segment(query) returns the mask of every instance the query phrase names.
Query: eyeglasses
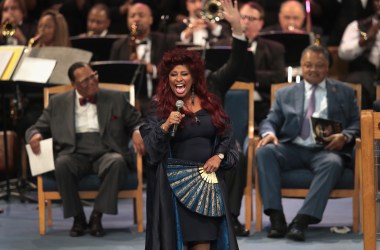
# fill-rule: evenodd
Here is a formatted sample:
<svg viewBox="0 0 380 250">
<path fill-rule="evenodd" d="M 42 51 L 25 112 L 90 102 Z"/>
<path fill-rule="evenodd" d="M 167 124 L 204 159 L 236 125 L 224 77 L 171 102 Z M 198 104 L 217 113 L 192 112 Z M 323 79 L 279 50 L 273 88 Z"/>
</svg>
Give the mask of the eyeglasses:
<svg viewBox="0 0 380 250">
<path fill-rule="evenodd" d="M 97 81 L 99 76 L 97 71 L 94 71 L 93 73 L 83 79 L 79 81 L 76 82 L 84 87 L 86 87 L 89 83 L 90 81 L 95 80 Z"/>
<path fill-rule="evenodd" d="M 245 15 L 241 15 L 241 19 L 244 20 L 246 19 L 251 22 L 259 20 L 261 20 L 260 16 L 259 18 L 253 16 Z"/>
</svg>

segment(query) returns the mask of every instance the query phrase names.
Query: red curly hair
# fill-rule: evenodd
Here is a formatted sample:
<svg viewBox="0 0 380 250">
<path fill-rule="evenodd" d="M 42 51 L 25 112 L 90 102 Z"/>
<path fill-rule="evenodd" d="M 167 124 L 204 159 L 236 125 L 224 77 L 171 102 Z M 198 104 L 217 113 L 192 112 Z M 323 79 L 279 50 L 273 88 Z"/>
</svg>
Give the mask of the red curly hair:
<svg viewBox="0 0 380 250">
<path fill-rule="evenodd" d="M 211 115 L 211 119 L 219 134 L 223 133 L 229 123 L 229 118 L 223 109 L 220 103 L 220 99 L 215 95 L 208 91 L 205 75 L 205 68 L 204 63 L 198 52 L 184 49 L 179 49 L 177 48 L 165 53 L 158 67 L 158 73 L 159 81 L 156 93 L 155 100 L 157 103 L 157 116 L 164 119 L 175 109 L 175 104 L 178 98 L 171 89 L 169 83 L 169 75 L 173 68 L 178 65 L 185 65 L 189 70 L 192 77 L 195 94 L 201 99 L 201 107 Z M 185 114 L 194 117 L 194 113 L 184 111 Z"/>
</svg>

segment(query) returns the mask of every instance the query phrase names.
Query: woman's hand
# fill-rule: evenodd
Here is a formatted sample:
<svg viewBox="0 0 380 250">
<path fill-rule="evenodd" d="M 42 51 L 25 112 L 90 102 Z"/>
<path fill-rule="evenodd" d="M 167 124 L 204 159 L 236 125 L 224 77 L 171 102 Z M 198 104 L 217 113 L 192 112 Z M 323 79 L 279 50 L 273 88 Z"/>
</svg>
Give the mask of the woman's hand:
<svg viewBox="0 0 380 250">
<path fill-rule="evenodd" d="M 184 116 L 185 118 L 185 115 L 180 113 L 179 111 L 172 111 L 166 121 L 161 125 L 161 129 L 167 133 L 168 133 L 171 126 L 175 124 L 179 124 L 181 121 Z"/>
<path fill-rule="evenodd" d="M 203 167 L 206 172 L 209 173 L 216 172 L 219 168 L 222 160 L 216 155 L 213 156 L 207 160 Z"/>
<path fill-rule="evenodd" d="M 145 150 L 143 140 L 142 138 L 139 130 L 135 130 L 132 135 L 132 139 L 133 145 L 135 152 L 139 153 L 139 154 L 143 155 L 145 154 Z"/>
</svg>

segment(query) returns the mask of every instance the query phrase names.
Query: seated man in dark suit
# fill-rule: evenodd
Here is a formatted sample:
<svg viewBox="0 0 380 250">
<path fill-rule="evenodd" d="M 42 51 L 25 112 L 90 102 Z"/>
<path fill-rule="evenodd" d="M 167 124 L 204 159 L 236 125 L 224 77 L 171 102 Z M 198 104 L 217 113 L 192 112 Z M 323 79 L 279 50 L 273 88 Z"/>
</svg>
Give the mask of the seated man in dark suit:
<svg viewBox="0 0 380 250">
<path fill-rule="evenodd" d="M 68 74 L 74 90 L 55 95 L 51 99 L 48 107 L 43 113 L 35 124 L 26 131 L 26 139 L 35 154 L 40 154 L 40 140 L 52 137 L 54 142 L 55 162 L 55 175 L 59 191 L 63 201 L 64 218 L 74 217 L 74 223 L 69 234 L 74 237 L 83 235 L 88 226 L 92 235 L 97 237 L 104 236 L 104 231 L 101 223 L 102 213 L 117 214 L 117 196 L 120 184 L 125 181 L 127 173 L 132 170 L 130 151 L 128 145 L 131 136 L 135 148 L 138 152 L 143 153 L 144 147 L 139 128 L 141 121 L 141 114 L 131 105 L 127 101 L 124 93 L 102 89 L 99 89 L 97 72 L 93 71 L 87 63 L 75 63 L 69 69 Z M 79 180 L 84 176 L 95 172 L 102 181 L 88 225 L 77 189 Z"/>
<path fill-rule="evenodd" d="M 264 10 L 258 3 L 250 1 L 240 6 L 240 24 L 245 36 L 248 40 L 248 50 L 241 56 L 240 60 L 245 60 L 245 62 L 240 64 L 240 72 L 238 76 L 235 76 L 235 80 L 254 83 L 256 95 L 260 99 L 255 101 L 255 113 L 254 115 L 255 123 L 258 123 L 265 118 L 269 111 L 270 103 L 270 87 L 272 83 L 281 82 L 285 81 L 285 68 L 284 55 L 285 51 L 283 46 L 277 42 L 262 38 L 258 36 L 263 26 Z M 236 236 L 247 236 L 249 233 L 238 219 L 240 212 L 242 198 L 246 182 L 246 169 L 245 156 L 243 154 L 239 160 L 241 164 L 237 169 L 226 173 L 227 178 L 226 183 L 230 191 L 229 196 L 231 197 L 229 202 Z M 231 39 L 227 39 L 220 44 L 230 44 Z"/>
<path fill-rule="evenodd" d="M 286 77 L 285 66 L 285 61 L 284 57 L 285 53 L 285 49 L 282 44 L 274 41 L 262 38 L 258 36 L 264 24 L 263 20 L 265 15 L 264 10 L 260 5 L 254 2 L 248 2 L 240 7 L 241 20 L 244 32 L 249 41 L 248 50 L 254 54 L 255 79 L 248 79 L 255 82 L 255 89 L 259 96 L 259 100 L 255 100 L 255 122 L 259 124 L 266 116 L 268 114 L 270 106 L 270 89 L 272 83 L 284 82 Z M 245 67 L 243 71 L 252 71 L 252 68 Z"/>
<path fill-rule="evenodd" d="M 354 91 L 344 83 L 327 78 L 329 65 L 329 55 L 326 49 L 312 44 L 304 50 L 301 59 L 301 66 L 304 79 L 301 83 L 279 90 L 276 95 L 275 103 L 268 116 L 260 125 L 260 133 L 261 139 L 257 146 L 256 156 L 259 175 L 259 185 L 264 208 L 264 213 L 270 217 L 271 227 L 267 237 L 276 238 L 284 237 L 287 233 L 288 238 L 297 241 L 305 241 L 304 232 L 310 224 L 320 223 L 330 194 L 342 174 L 344 167 L 350 165 L 355 138 L 360 133 L 360 117 Z M 310 186 L 309 191 L 300 210 L 287 229 L 286 222 L 281 202 L 281 171 L 306 167 L 314 173 L 314 178 Z M 316 144 L 311 128 L 310 117 L 313 116 L 342 122 L 342 132 L 334 134 L 324 138 L 326 144 L 322 145 Z"/>
<path fill-rule="evenodd" d="M 146 65 L 147 81 L 140 86 L 136 86 L 136 95 L 139 100 L 143 117 L 148 109 L 151 96 L 152 96 L 155 90 L 157 82 L 157 70 L 156 66 L 160 61 L 164 53 L 165 52 L 175 47 L 175 37 L 163 34 L 159 32 L 151 32 L 151 27 L 153 23 L 153 18 L 151 10 L 148 5 L 141 3 L 136 3 L 131 6 L 128 12 L 127 24 L 131 34 L 125 38 L 122 38 L 114 42 L 111 51 L 110 60 L 129 60 L 138 62 L 142 61 Z"/>
</svg>

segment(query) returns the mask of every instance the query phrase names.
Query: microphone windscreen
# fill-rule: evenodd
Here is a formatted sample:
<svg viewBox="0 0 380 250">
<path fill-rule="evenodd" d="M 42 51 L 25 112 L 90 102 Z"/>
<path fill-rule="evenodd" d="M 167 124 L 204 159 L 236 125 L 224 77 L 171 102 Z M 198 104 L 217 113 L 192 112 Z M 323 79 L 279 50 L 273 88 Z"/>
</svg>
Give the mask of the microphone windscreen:
<svg viewBox="0 0 380 250">
<path fill-rule="evenodd" d="M 184 105 L 184 102 L 181 100 L 177 100 L 175 105 L 176 105 L 177 110 L 181 109 Z"/>
</svg>

